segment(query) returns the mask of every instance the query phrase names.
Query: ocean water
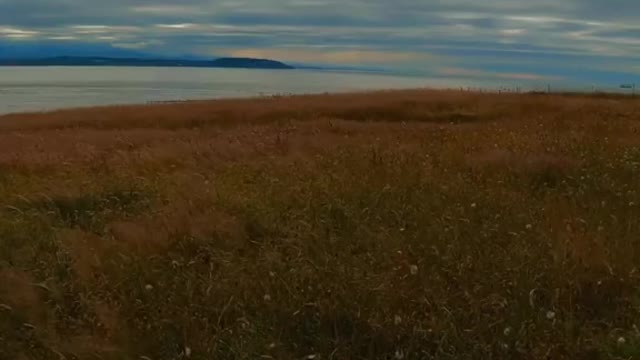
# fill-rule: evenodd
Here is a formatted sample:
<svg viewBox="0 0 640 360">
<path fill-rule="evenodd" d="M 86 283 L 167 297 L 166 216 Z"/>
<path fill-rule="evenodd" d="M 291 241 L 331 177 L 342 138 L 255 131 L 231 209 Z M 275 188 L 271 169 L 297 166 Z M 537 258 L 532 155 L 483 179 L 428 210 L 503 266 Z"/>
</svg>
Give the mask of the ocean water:
<svg viewBox="0 0 640 360">
<path fill-rule="evenodd" d="M 434 87 L 450 86 L 452 82 L 439 79 L 394 76 L 379 74 L 296 70 L 276 70 L 183 68 L 107 67 L 0 67 L 0 114 L 53 110 L 63 108 L 123 104 L 141 104 L 153 102 L 192 100 L 234 97 L 247 97 L 280 94 L 300 94 L 365 90 Z"/>
</svg>

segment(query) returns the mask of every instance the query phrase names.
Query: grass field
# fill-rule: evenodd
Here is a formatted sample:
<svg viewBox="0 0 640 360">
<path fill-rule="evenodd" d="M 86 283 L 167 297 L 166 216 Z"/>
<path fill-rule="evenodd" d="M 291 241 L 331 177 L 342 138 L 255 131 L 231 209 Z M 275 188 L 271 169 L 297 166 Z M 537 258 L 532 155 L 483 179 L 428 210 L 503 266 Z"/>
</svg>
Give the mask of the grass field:
<svg viewBox="0 0 640 360">
<path fill-rule="evenodd" d="M 640 101 L 631 98 L 566 95 L 497 95 L 439 91 L 402 91 L 361 94 L 312 96 L 87 109 L 0 117 L 0 360 L 77 359 L 318 359 L 640 359 Z"/>
</svg>

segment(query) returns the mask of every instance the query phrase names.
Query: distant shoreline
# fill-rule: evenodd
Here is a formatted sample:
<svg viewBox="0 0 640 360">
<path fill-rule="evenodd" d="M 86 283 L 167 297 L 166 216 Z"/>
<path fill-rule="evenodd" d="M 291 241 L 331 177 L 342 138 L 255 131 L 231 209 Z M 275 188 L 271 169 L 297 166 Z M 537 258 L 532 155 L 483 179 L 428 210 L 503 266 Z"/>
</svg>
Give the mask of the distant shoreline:
<svg viewBox="0 0 640 360">
<path fill-rule="evenodd" d="M 425 88 L 387 89 L 382 88 L 377 89 L 350 91 L 338 91 L 307 93 L 294 93 L 266 94 L 242 96 L 199 99 L 188 99 L 162 100 L 131 103 L 119 103 L 99 105 L 74 106 L 44 110 L 23 111 L 3 113 L 0 112 L 0 121 L 12 118 L 29 117 L 45 117 L 57 114 L 94 114 L 104 111 L 108 112 L 115 109 L 124 109 L 128 112 L 140 111 L 144 109 L 154 109 L 158 107 L 174 108 L 177 106 L 187 110 L 190 106 L 199 107 L 216 107 L 224 103 L 243 104 L 254 107 L 257 103 L 267 100 L 280 101 L 306 99 L 316 101 L 320 99 L 327 99 L 342 100 L 351 98 L 376 97 L 386 94 L 391 97 L 406 94 L 442 95 L 459 96 L 463 94 L 486 97 L 492 99 L 502 96 L 520 97 L 529 99 L 538 98 L 568 99 L 568 98 L 633 100 L 631 96 L 622 94 L 610 93 L 592 93 L 569 92 L 545 93 L 531 91 L 520 93 L 501 93 L 493 91 L 462 91 L 450 88 Z"/>
<path fill-rule="evenodd" d="M 148 58 L 129 58 L 107 57 L 88 57 L 61 56 L 57 57 L 16 59 L 0 59 L 0 66 L 46 67 L 49 66 L 93 66 L 98 67 L 115 66 L 138 67 L 170 67 L 193 68 L 228 68 L 251 69 L 286 70 L 290 70 L 295 69 L 295 67 L 276 60 L 253 58 L 238 58 L 230 57 L 211 60 L 164 59 Z"/>
</svg>

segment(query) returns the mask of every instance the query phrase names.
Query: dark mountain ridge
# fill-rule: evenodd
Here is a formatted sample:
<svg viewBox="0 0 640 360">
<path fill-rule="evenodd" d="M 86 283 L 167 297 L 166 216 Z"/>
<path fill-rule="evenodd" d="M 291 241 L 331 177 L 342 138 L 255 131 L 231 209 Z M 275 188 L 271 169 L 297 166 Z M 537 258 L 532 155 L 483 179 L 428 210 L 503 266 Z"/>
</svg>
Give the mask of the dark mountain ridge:
<svg viewBox="0 0 640 360">
<path fill-rule="evenodd" d="M 242 68 L 265 69 L 294 69 L 294 67 L 278 61 L 268 59 L 246 58 L 227 57 L 209 60 L 170 59 L 150 58 L 124 57 L 84 56 L 55 56 L 57 57 L 33 58 L 0 58 L 0 66 L 134 66 L 149 67 L 153 66 L 160 67 L 198 67 L 221 68 Z"/>
</svg>

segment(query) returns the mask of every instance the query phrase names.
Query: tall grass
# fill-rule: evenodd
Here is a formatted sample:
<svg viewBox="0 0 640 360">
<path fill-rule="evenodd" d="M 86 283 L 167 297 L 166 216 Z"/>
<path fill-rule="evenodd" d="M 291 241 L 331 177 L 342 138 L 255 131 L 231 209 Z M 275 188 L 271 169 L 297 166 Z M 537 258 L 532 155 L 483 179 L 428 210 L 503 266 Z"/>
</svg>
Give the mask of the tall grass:
<svg viewBox="0 0 640 360">
<path fill-rule="evenodd" d="M 627 359 L 640 357 L 640 272 L 640 198 L 639 103 L 633 99 L 568 96 L 495 95 L 426 91 L 365 93 L 78 110 L 0 117 L 0 359 L 581 359 Z"/>
</svg>

